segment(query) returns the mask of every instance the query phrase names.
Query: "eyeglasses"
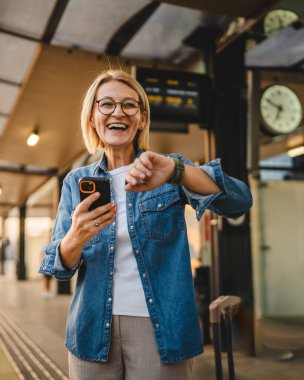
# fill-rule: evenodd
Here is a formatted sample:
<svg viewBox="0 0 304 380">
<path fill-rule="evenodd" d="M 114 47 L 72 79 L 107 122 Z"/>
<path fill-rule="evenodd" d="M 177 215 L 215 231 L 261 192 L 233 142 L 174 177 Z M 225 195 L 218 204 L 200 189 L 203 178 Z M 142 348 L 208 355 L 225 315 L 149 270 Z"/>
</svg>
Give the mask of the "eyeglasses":
<svg viewBox="0 0 304 380">
<path fill-rule="evenodd" d="M 141 102 L 137 101 L 134 99 L 126 99 L 121 102 L 116 102 L 113 100 L 109 98 L 105 98 L 95 101 L 98 105 L 98 109 L 100 113 L 104 115 L 108 115 L 112 114 L 115 110 L 118 104 L 120 104 L 123 112 L 125 115 L 132 116 L 136 115 L 141 107 Z"/>
</svg>

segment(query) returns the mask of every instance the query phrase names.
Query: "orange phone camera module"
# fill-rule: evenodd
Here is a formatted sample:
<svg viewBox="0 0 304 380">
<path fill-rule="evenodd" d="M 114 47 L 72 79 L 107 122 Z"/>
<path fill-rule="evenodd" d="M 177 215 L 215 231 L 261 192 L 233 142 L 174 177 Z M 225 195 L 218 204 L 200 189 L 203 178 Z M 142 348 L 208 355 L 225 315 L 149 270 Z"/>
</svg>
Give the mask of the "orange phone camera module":
<svg viewBox="0 0 304 380">
<path fill-rule="evenodd" d="M 94 182 L 92 181 L 87 180 L 84 180 L 80 181 L 80 186 L 81 192 L 88 194 L 91 194 L 95 192 L 96 191 L 96 187 Z"/>
</svg>

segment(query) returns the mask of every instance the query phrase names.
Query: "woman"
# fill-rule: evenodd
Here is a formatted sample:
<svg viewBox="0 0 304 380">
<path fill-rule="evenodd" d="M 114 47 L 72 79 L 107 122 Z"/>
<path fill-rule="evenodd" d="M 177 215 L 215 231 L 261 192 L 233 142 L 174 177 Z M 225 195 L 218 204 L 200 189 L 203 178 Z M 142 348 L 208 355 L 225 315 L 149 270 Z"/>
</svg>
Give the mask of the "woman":
<svg viewBox="0 0 304 380">
<path fill-rule="evenodd" d="M 222 173 L 219 159 L 199 168 L 185 158 L 175 154 L 167 156 L 148 151 L 150 112 L 147 96 L 137 81 L 127 73 L 113 70 L 105 72 L 98 76 L 88 90 L 83 103 L 81 122 L 84 141 L 89 152 L 93 153 L 100 148 L 105 148 L 101 161 L 89 166 L 72 170 L 65 178 L 51 243 L 47 247 L 45 257 L 39 272 L 50 274 L 60 280 L 68 280 L 78 271 L 77 284 L 67 320 L 66 345 L 69 352 L 69 367 L 71 380 L 98 379 L 128 379 L 135 380 L 192 379 L 192 363 L 191 358 L 203 352 L 203 347 L 194 295 L 184 212 L 185 204 L 190 204 L 196 211 L 198 221 L 207 208 L 221 215 L 233 217 L 245 213 L 251 206 L 251 195 L 245 184 Z M 86 176 L 106 177 L 111 179 L 112 202 L 93 211 L 88 211 L 89 207 L 101 194 L 95 193 L 81 202 L 79 198 L 78 179 Z"/>
</svg>

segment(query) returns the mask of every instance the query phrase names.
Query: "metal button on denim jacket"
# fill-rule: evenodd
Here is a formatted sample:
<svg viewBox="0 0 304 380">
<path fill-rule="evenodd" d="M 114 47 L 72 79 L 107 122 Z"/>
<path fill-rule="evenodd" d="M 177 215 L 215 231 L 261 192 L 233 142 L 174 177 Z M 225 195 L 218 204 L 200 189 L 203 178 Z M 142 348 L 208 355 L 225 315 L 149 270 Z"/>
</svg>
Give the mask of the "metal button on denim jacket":
<svg viewBox="0 0 304 380">
<path fill-rule="evenodd" d="M 184 212 L 185 204 L 189 204 L 195 209 L 198 221 L 206 209 L 228 217 L 238 216 L 244 213 L 251 207 L 252 201 L 250 192 L 244 183 L 223 173 L 219 159 L 199 167 L 215 180 L 222 191 L 216 194 L 204 196 L 189 191 L 181 186 L 166 184 L 147 192 L 126 192 L 126 202 L 128 229 L 157 343 L 157 347 L 162 361 L 168 363 L 190 358 L 203 352 L 203 347 L 197 310 L 194 295 Z M 44 258 L 39 272 L 53 276 L 60 280 L 68 280 L 78 271 L 77 283 L 68 315 L 66 334 L 66 346 L 70 352 L 82 359 L 107 362 L 111 339 L 113 277 L 115 249 L 116 245 L 115 222 L 98 233 L 85 245 L 79 264 L 70 270 L 66 270 L 61 263 L 58 246 L 70 228 L 72 214 L 79 202 L 78 179 L 84 176 L 111 177 L 106 168 L 105 155 L 100 162 L 85 167 L 72 170 L 66 177 L 64 181 L 51 243 L 47 246 Z M 194 165 L 184 157 L 173 154 L 189 165 Z M 111 193 L 114 201 L 114 193 L 112 188 Z"/>
</svg>

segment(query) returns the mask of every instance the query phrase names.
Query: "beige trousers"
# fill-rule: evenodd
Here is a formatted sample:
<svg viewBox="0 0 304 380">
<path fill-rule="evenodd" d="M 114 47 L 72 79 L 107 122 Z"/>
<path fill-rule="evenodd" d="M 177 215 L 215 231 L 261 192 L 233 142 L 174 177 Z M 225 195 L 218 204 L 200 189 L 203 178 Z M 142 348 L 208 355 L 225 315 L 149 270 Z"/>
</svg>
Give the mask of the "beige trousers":
<svg viewBox="0 0 304 380">
<path fill-rule="evenodd" d="M 165 364 L 161 362 L 156 346 L 156 343 L 150 318 L 125 316 L 113 316 L 111 346 L 107 363 L 93 362 L 80 359 L 69 353 L 69 368 L 70 380 L 173 380 L 192 380 L 192 359 L 170 364 Z"/>
</svg>

